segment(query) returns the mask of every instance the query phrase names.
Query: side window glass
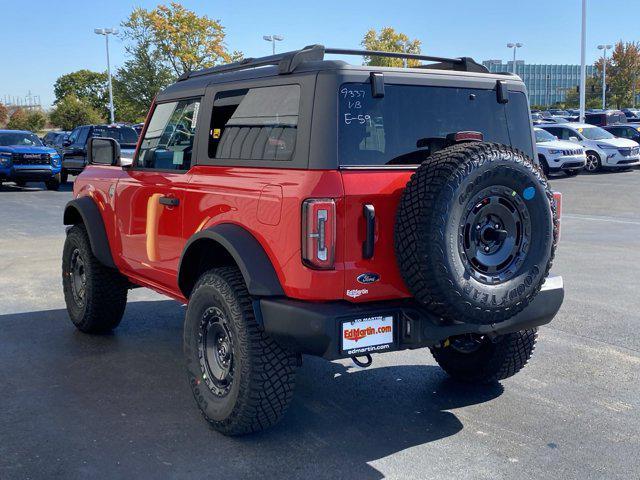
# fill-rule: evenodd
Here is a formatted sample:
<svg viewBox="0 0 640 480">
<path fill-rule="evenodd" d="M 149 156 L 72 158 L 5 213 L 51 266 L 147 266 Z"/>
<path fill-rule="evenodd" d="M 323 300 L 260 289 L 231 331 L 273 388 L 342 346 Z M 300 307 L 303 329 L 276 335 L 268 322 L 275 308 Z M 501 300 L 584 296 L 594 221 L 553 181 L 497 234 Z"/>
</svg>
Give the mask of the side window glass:
<svg viewBox="0 0 640 480">
<path fill-rule="evenodd" d="M 135 162 L 137 167 L 142 168 L 173 170 L 187 170 L 191 167 L 193 145 L 195 136 L 200 103 L 200 99 L 191 99 L 175 102 L 163 103 L 156 106 L 148 126 Z"/>
<path fill-rule="evenodd" d="M 300 85 L 284 85 L 237 90 L 218 93 L 215 98 L 210 129 L 208 152 L 210 158 L 236 160 L 270 160 L 287 161 L 292 159 L 296 144 L 300 97 Z"/>
<path fill-rule="evenodd" d="M 547 131 L 560 139 L 562 138 L 561 135 L 560 129 L 556 128 L 547 128 Z"/>
<path fill-rule="evenodd" d="M 87 140 L 90 127 L 82 127 L 80 130 L 78 138 L 77 143 L 81 145 L 85 145 Z"/>
<path fill-rule="evenodd" d="M 71 133 L 68 138 L 68 140 L 71 144 L 75 144 L 78 138 L 79 132 L 80 132 L 80 128 L 75 128 Z"/>
</svg>

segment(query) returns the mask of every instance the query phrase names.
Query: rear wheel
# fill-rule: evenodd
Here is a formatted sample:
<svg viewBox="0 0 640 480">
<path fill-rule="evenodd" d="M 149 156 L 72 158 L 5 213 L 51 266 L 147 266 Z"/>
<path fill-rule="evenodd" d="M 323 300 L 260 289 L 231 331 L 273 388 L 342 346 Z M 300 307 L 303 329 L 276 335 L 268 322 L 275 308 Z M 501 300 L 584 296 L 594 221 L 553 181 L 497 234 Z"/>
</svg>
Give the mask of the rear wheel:
<svg viewBox="0 0 640 480">
<path fill-rule="evenodd" d="M 463 335 L 449 339 L 445 346 L 431 348 L 432 354 L 439 365 L 454 379 L 467 382 L 478 383 L 493 383 L 511 377 L 523 368 L 531 357 L 537 338 L 537 329 L 529 329 L 496 337 L 492 339 L 486 336 L 474 334 Z"/>
<path fill-rule="evenodd" d="M 586 153 L 586 163 L 584 169 L 589 173 L 593 173 L 597 172 L 602 169 L 600 156 L 596 152 L 590 151 Z"/>
<path fill-rule="evenodd" d="M 106 333 L 117 327 L 121 320 L 126 306 L 128 287 L 128 281 L 116 270 L 107 267 L 100 263 L 93 254 L 89 238 L 84 225 L 75 225 L 69 231 L 64 245 L 62 269 L 64 295 L 68 313 L 71 320 L 80 331 L 87 333 Z"/>
<path fill-rule="evenodd" d="M 184 351 L 188 377 L 196 403 L 207 421 L 217 430 L 226 435 L 240 435 L 262 430 L 275 424 L 284 414 L 292 397 L 299 358 L 296 354 L 284 349 L 260 329 L 254 316 L 252 302 L 240 271 L 234 267 L 224 267 L 211 270 L 203 274 L 198 281 L 189 300 L 184 327 Z"/>
</svg>

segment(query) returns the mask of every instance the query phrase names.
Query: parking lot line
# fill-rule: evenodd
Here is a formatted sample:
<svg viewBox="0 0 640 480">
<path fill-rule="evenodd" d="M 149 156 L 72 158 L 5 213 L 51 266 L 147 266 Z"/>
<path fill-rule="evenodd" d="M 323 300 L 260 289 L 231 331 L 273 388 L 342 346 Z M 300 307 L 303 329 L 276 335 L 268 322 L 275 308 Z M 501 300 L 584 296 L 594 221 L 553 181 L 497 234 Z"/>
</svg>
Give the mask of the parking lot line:
<svg viewBox="0 0 640 480">
<path fill-rule="evenodd" d="M 627 224 L 636 225 L 640 225 L 640 221 L 628 220 L 621 219 L 612 217 L 600 216 L 593 216 L 578 214 L 563 214 L 561 218 L 566 219 L 566 218 L 573 219 L 585 220 L 594 221 L 599 221 L 615 223 Z"/>
</svg>

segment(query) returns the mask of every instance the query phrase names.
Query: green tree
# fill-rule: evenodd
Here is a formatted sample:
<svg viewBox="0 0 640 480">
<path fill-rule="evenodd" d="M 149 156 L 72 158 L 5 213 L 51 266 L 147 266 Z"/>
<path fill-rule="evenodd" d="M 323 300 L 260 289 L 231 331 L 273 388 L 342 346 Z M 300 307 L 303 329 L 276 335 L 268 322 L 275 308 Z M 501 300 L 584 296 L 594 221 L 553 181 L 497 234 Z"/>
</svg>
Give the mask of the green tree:
<svg viewBox="0 0 640 480">
<path fill-rule="evenodd" d="M 104 72 L 95 72 L 85 69 L 80 70 L 63 75 L 57 79 L 54 85 L 54 90 L 55 98 L 54 105 L 71 94 L 75 95 L 78 99 L 85 100 L 95 109 L 105 116 L 108 111 L 108 75 Z"/>
<path fill-rule="evenodd" d="M 123 30 L 121 36 L 125 42 L 125 49 L 128 54 L 128 58 L 122 67 L 118 69 L 113 81 L 115 103 L 119 120 L 135 122 L 143 120 L 155 95 L 164 88 L 173 82 L 176 78 L 172 70 L 164 61 L 160 52 L 153 44 L 153 27 L 150 19 L 141 8 L 136 8 L 126 21 L 122 23 Z"/>
<path fill-rule="evenodd" d="M 7 129 L 20 130 L 28 130 L 27 126 L 28 122 L 26 109 L 21 108 L 17 108 L 10 116 L 7 125 Z"/>
<path fill-rule="evenodd" d="M 146 42 L 152 51 L 158 54 L 163 63 L 173 71 L 174 75 L 178 76 L 186 72 L 209 67 L 221 63 L 226 63 L 241 55 L 237 52 L 229 53 L 224 42 L 225 36 L 225 30 L 219 20 L 215 20 L 205 16 L 199 16 L 178 3 L 173 2 L 168 5 L 158 5 L 154 10 L 147 10 L 143 8 L 135 8 L 129 17 L 122 25 L 125 32 L 125 37 L 132 41 L 134 46 Z M 135 47 L 130 46 L 129 53 L 132 54 Z"/>
<path fill-rule="evenodd" d="M 390 27 L 384 27 L 379 33 L 374 29 L 370 29 L 365 35 L 360 44 L 368 50 L 372 50 L 409 53 L 416 54 L 421 54 L 421 41 L 416 39 L 412 40 L 404 33 L 396 32 L 394 28 Z M 403 67 L 403 59 L 371 56 L 373 57 L 365 57 L 364 64 L 374 66 Z M 421 61 L 415 60 L 408 60 L 407 65 L 411 67 L 419 65 Z"/>
<path fill-rule="evenodd" d="M 7 124 L 7 128 L 18 130 L 27 130 L 37 132 L 44 128 L 47 118 L 45 114 L 38 110 L 29 111 L 22 108 L 18 108 L 11 115 Z"/>
<path fill-rule="evenodd" d="M 586 78 L 586 91 L 585 96 L 586 104 L 586 108 L 601 108 L 601 81 L 595 76 L 590 76 Z M 576 87 L 572 87 L 566 90 L 565 100 L 561 108 L 579 108 L 579 92 Z"/>
<path fill-rule="evenodd" d="M 97 110 L 85 99 L 80 99 L 74 94 L 68 94 L 57 102 L 50 115 L 50 119 L 52 124 L 66 130 L 71 130 L 79 125 L 100 123 L 104 121 L 98 110 Z"/>
<path fill-rule="evenodd" d="M 4 104 L 0 103 L 0 126 L 1 126 L 5 125 L 8 119 L 8 110 L 6 106 Z"/>
<path fill-rule="evenodd" d="M 609 88 L 607 94 L 607 105 L 617 108 L 622 108 L 630 106 L 633 101 L 633 97 L 634 85 L 640 72 L 640 43 L 636 42 L 625 42 L 619 41 L 615 46 L 611 55 L 607 60 L 606 82 Z M 602 78 L 602 74 L 604 61 L 601 57 L 595 64 L 599 73 L 599 78 Z"/>
<path fill-rule="evenodd" d="M 47 122 L 47 117 L 45 113 L 39 110 L 32 110 L 27 115 L 28 126 L 29 126 L 28 130 L 35 132 L 41 131 L 45 126 Z"/>
</svg>

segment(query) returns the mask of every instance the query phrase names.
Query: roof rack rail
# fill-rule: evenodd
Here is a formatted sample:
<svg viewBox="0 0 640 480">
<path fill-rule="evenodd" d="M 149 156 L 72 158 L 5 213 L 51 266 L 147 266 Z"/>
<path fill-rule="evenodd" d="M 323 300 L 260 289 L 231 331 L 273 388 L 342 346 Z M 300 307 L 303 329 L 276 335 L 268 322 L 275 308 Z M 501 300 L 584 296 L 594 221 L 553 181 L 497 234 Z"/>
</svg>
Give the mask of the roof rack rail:
<svg viewBox="0 0 640 480">
<path fill-rule="evenodd" d="M 487 68 L 468 57 L 452 58 L 398 52 L 329 48 L 317 44 L 306 46 L 299 50 L 257 58 L 246 58 L 239 61 L 195 71 L 186 72 L 179 77 L 178 81 L 200 76 L 243 70 L 272 65 L 278 65 L 278 74 L 290 74 L 301 64 L 308 61 L 322 61 L 325 54 L 349 55 L 364 56 L 370 57 L 374 56 L 431 61 L 436 63 L 418 66 L 417 68 L 429 68 L 488 73 Z"/>
<path fill-rule="evenodd" d="M 488 69 L 482 65 L 475 62 L 472 58 L 468 57 L 451 58 L 398 52 L 363 50 L 326 48 L 324 53 L 332 54 L 368 56 L 369 57 L 374 56 L 394 58 L 422 60 L 436 62 L 438 63 L 417 66 L 417 68 L 442 69 L 465 71 L 469 71 L 487 73 Z"/>
</svg>

